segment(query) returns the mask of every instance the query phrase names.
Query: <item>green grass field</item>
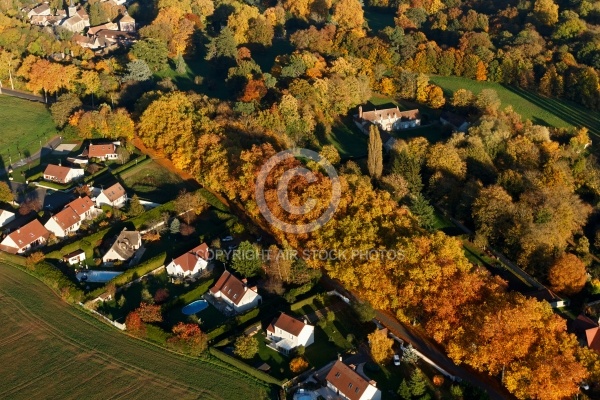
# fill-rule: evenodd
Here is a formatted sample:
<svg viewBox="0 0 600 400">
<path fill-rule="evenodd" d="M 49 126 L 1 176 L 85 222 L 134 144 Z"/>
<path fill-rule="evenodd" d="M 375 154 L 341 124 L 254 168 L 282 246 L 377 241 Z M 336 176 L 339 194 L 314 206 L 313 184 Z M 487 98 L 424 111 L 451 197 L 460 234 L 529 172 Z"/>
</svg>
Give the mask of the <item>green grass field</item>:
<svg viewBox="0 0 600 400">
<path fill-rule="evenodd" d="M 4 95 L 0 95 L 0 119 L 1 123 L 0 134 L 0 165 L 9 165 L 9 155 L 14 163 L 19 159 L 35 153 L 40 150 L 40 140 L 43 145 L 57 134 L 54 123 L 49 112 L 43 104 Z M 19 158 L 19 150 L 22 154 Z"/>
<path fill-rule="evenodd" d="M 3 322 L 0 328 L 0 363 L 3 367 L 0 382 L 0 398 L 20 399 L 43 398 L 75 398 L 98 399 L 114 398 L 149 399 L 177 398 L 182 399 L 231 399 L 266 398 L 269 392 L 268 386 L 213 358 L 202 360 L 181 356 L 145 342 L 131 338 L 62 301 L 40 281 L 15 268 L 0 263 L 0 316 Z"/>
<path fill-rule="evenodd" d="M 132 168 L 120 174 L 119 176 L 127 189 L 132 191 L 142 198 L 159 203 L 163 203 L 172 199 L 183 189 L 189 189 L 184 181 L 178 176 L 164 168 L 155 162 L 151 161 L 140 166 Z"/>
<path fill-rule="evenodd" d="M 543 97 L 535 93 L 518 88 L 485 81 L 476 81 L 460 77 L 453 77 L 431 76 L 430 80 L 444 89 L 446 95 L 451 96 L 453 92 L 461 88 L 467 89 L 476 94 L 485 89 L 495 89 L 502 102 L 502 108 L 511 105 L 515 111 L 536 124 L 559 127 L 587 127 L 593 135 L 600 137 L 600 113 L 588 110 L 572 102 L 566 100 Z"/>
</svg>

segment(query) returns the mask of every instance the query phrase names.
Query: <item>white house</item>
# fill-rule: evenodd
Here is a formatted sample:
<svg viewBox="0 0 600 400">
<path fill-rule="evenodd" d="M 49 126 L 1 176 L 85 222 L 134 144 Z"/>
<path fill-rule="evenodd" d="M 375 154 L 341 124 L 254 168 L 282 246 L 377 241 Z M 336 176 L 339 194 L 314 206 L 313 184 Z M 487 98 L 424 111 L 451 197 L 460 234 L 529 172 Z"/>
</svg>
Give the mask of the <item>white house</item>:
<svg viewBox="0 0 600 400">
<path fill-rule="evenodd" d="M 99 212 L 94 203 L 88 196 L 83 196 L 85 197 L 80 197 L 72 201 L 66 206 L 71 208 L 78 214 L 81 221 L 89 219 L 93 219 Z"/>
<path fill-rule="evenodd" d="M 116 160 L 118 157 L 117 150 L 117 146 L 112 143 L 100 144 L 95 145 L 91 143 L 88 148 L 88 158 L 94 158 L 98 159 L 102 161 L 111 160 Z"/>
<path fill-rule="evenodd" d="M 251 288 L 227 271 L 225 271 L 214 286 L 210 290 L 212 294 L 215 298 L 223 301 L 238 314 L 253 308 L 259 305 L 262 299 L 255 287 Z"/>
<path fill-rule="evenodd" d="M 59 183 L 64 184 L 68 183 L 74 180 L 81 179 L 84 175 L 84 170 L 82 169 L 66 167 L 58 165 L 49 164 L 46 168 L 43 174 L 45 180 Z"/>
<path fill-rule="evenodd" d="M 418 127 L 421 123 L 421 116 L 418 109 L 404 111 L 400 111 L 398 107 L 386 109 L 363 112 L 362 106 L 359 106 L 358 115 L 355 116 L 355 124 L 364 131 L 364 122 L 370 122 L 379 126 L 383 131 L 394 131 Z"/>
<path fill-rule="evenodd" d="M 64 209 L 49 219 L 44 226 L 48 230 L 54 234 L 55 236 L 60 238 L 65 237 L 72 233 L 74 233 L 80 228 L 81 224 L 81 220 L 78 214 L 70 207 L 65 207 Z"/>
<path fill-rule="evenodd" d="M 209 254 L 209 249 L 206 243 L 200 245 L 182 255 L 174 259 L 166 268 L 168 275 L 178 277 L 182 277 L 195 276 L 205 270 L 208 264 Z"/>
<path fill-rule="evenodd" d="M 300 346 L 306 347 L 314 343 L 314 327 L 308 324 L 294 318 L 282 312 L 267 328 L 267 337 L 275 348 L 279 351 L 285 354 L 289 354 L 296 348 Z"/>
<path fill-rule="evenodd" d="M 50 233 L 36 218 L 35 220 L 14 231 L 4 238 L 4 239 L 0 244 L 0 249 L 1 249 L 10 253 L 17 254 L 23 253 L 36 246 L 45 244 Z"/>
<path fill-rule="evenodd" d="M 134 231 L 129 231 L 125 228 L 119 235 L 109 250 L 103 257 L 103 262 L 128 261 L 142 245 L 140 232 Z"/>
<path fill-rule="evenodd" d="M 74 251 L 64 256 L 63 257 L 63 261 L 69 264 L 70 265 L 77 265 L 85 261 L 86 257 L 85 253 L 83 250 L 79 249 L 79 250 Z"/>
<path fill-rule="evenodd" d="M 2 227 L 16 219 L 15 218 L 15 214 L 12 212 L 5 210 L 0 210 L 0 227 Z"/>
<path fill-rule="evenodd" d="M 67 9 L 67 17 L 60 25 L 72 32 L 82 32 L 85 28 L 90 26 L 89 17 L 87 13 L 83 7 L 74 5 L 72 0 L 71 0 L 69 5 Z"/>
<path fill-rule="evenodd" d="M 375 381 L 366 379 L 357 373 L 354 368 L 350 367 L 338 360 L 327 375 L 326 379 L 327 383 L 327 387 L 334 391 L 341 399 L 358 400 L 381 400 L 381 391 L 377 389 Z"/>
<path fill-rule="evenodd" d="M 51 10 L 48 2 L 45 2 L 30 10 L 27 15 L 30 19 L 35 16 L 50 16 L 51 14 Z"/>
<path fill-rule="evenodd" d="M 125 204 L 127 200 L 127 194 L 125 190 L 120 183 L 117 183 L 112 186 L 106 189 L 102 190 L 100 194 L 96 199 L 96 203 L 97 207 L 101 207 L 103 204 L 119 208 Z"/>
</svg>

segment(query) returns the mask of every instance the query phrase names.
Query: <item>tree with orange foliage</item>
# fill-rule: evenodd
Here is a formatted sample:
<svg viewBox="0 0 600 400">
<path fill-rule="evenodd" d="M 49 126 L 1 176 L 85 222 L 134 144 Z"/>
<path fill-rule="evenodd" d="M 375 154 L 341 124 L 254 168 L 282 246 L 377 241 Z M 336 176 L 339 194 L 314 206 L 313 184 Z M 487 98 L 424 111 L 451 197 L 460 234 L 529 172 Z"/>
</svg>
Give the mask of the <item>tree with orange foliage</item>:
<svg viewBox="0 0 600 400">
<path fill-rule="evenodd" d="M 376 363 L 380 364 L 384 364 L 390 360 L 393 355 L 393 351 L 392 346 L 394 342 L 393 339 L 387 337 L 387 330 L 383 329 L 375 331 L 368 335 L 369 346 L 371 352 L 371 356 Z"/>
<path fill-rule="evenodd" d="M 587 280 L 587 276 L 585 264 L 574 254 L 564 254 L 550 267 L 548 279 L 553 289 L 566 295 L 571 295 L 579 293 L 583 288 Z"/>
<path fill-rule="evenodd" d="M 174 336 L 167 341 L 180 349 L 193 356 L 198 356 L 208 348 L 208 337 L 202 332 L 197 324 L 180 322 L 172 328 Z"/>
<path fill-rule="evenodd" d="M 143 337 L 146 332 L 146 328 L 138 313 L 133 311 L 127 315 L 125 323 L 127 330 L 132 334 L 139 337 Z"/>
<path fill-rule="evenodd" d="M 135 311 L 142 321 L 146 323 L 158 322 L 162 322 L 163 320 L 161 309 L 160 305 L 156 305 L 148 304 L 143 301 Z"/>
<path fill-rule="evenodd" d="M 251 102 L 255 101 L 259 102 L 267 93 L 267 89 L 262 79 L 251 79 L 246 85 L 241 96 L 240 96 L 239 100 L 243 102 Z"/>
<path fill-rule="evenodd" d="M 291 360 L 289 365 L 290 369 L 293 373 L 298 374 L 306 370 L 309 366 L 308 362 L 303 358 L 305 357 L 297 357 Z"/>
</svg>

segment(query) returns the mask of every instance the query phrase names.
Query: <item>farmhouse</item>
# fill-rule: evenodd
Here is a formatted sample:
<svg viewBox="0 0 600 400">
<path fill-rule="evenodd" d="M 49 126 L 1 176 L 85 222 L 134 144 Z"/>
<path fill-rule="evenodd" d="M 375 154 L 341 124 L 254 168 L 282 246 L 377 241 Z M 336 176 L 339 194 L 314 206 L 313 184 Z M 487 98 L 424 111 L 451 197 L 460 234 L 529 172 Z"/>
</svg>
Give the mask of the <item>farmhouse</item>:
<svg viewBox="0 0 600 400">
<path fill-rule="evenodd" d="M 48 239 L 50 232 L 36 219 L 8 235 L 0 244 L 1 249 L 10 253 L 17 254 L 23 253 L 34 247 L 44 244 Z"/>
<path fill-rule="evenodd" d="M 84 176 L 84 170 L 57 165 L 49 164 L 46 168 L 43 175 L 45 180 L 64 184 L 68 183 L 72 181 L 80 178 Z"/>
<path fill-rule="evenodd" d="M 80 197 L 68 203 L 66 207 L 70 207 L 78 214 L 81 221 L 94 218 L 99 211 L 95 206 L 94 202 L 87 196 L 83 196 L 85 197 Z"/>
<path fill-rule="evenodd" d="M 106 144 L 96 144 L 98 145 L 91 144 L 89 145 L 87 154 L 88 158 L 94 158 L 98 159 L 102 161 L 110 160 L 114 160 L 118 158 L 117 150 L 117 146 L 111 142 Z"/>
<path fill-rule="evenodd" d="M 227 271 L 225 271 L 214 286 L 210 290 L 211 293 L 215 298 L 223 301 L 237 313 L 245 311 L 255 307 L 260 304 L 262 297 L 257 294 L 257 290 L 255 287 L 251 288 Z"/>
<path fill-rule="evenodd" d="M 358 400 L 381 400 L 381 391 L 377 389 L 375 381 L 368 381 L 357 373 L 354 368 L 350 367 L 338 360 L 334 365 L 326 377 L 327 387 L 334 391 L 341 399 Z"/>
<path fill-rule="evenodd" d="M 119 235 L 109 250 L 102 258 L 104 262 L 126 261 L 133 257 L 136 251 L 141 248 L 141 236 L 139 232 L 135 231 L 129 231 L 125 228 Z"/>
<path fill-rule="evenodd" d="M 0 210 L 0 227 L 2 227 L 16 219 L 15 218 L 15 214 L 12 212 L 5 210 Z"/>
<path fill-rule="evenodd" d="M 421 125 L 421 116 L 419 110 L 415 109 L 406 111 L 400 111 L 398 107 L 364 112 L 363 113 L 362 106 L 359 106 L 358 115 L 355 115 L 355 123 L 364 133 L 368 134 L 368 123 L 377 124 L 383 131 L 394 131 L 417 127 Z"/>
<path fill-rule="evenodd" d="M 100 195 L 96 199 L 96 203 L 97 207 L 101 207 L 103 204 L 119 208 L 125 204 L 127 200 L 127 194 L 124 188 L 120 183 L 116 183 L 108 188 L 101 191 Z"/>
<path fill-rule="evenodd" d="M 205 270 L 208 264 L 209 254 L 209 249 L 206 243 L 204 243 L 174 259 L 166 268 L 168 275 L 176 277 L 182 277 L 195 276 Z"/>
<path fill-rule="evenodd" d="M 63 257 L 63 261 L 69 264 L 70 265 L 76 265 L 81 263 L 85 261 L 86 255 L 85 257 L 85 253 L 83 250 L 79 249 L 79 250 L 74 251 L 64 256 Z"/>
<path fill-rule="evenodd" d="M 267 328 L 267 337 L 276 350 L 284 354 L 290 354 L 295 349 L 300 346 L 306 347 L 314 343 L 314 327 L 296 319 L 282 312 Z"/>
<path fill-rule="evenodd" d="M 73 208 L 67 206 L 60 212 L 53 216 L 48 220 L 44 226 L 57 237 L 61 238 L 67 236 L 72 233 L 74 233 L 80 228 L 81 224 L 81 220 L 77 212 L 74 211 Z"/>
</svg>

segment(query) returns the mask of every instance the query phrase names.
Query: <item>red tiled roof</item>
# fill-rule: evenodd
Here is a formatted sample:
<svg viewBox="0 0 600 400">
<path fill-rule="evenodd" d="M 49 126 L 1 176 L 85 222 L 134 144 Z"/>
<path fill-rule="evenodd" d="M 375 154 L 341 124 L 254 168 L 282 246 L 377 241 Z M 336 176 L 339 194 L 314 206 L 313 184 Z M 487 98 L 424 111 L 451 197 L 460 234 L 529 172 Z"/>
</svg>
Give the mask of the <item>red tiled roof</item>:
<svg viewBox="0 0 600 400">
<path fill-rule="evenodd" d="M 126 194 L 125 190 L 120 183 L 117 183 L 112 186 L 102 191 L 109 201 L 113 202 L 120 198 Z"/>
<path fill-rule="evenodd" d="M 66 230 L 80 221 L 79 215 L 72 207 L 67 207 L 52 217 L 57 223 L 63 231 Z"/>
<path fill-rule="evenodd" d="M 85 213 L 94 207 L 94 203 L 92 201 L 88 196 L 84 196 L 76 199 L 71 202 L 66 207 L 70 207 L 77 212 L 77 214 L 81 215 Z"/>
<path fill-rule="evenodd" d="M 43 236 L 46 240 L 50 233 L 37 219 L 36 219 L 17 230 L 8 235 L 16 244 L 22 248 L 34 242 Z"/>
<path fill-rule="evenodd" d="M 596 352 L 600 353 L 600 329 L 597 325 L 596 327 L 586 330 L 586 335 L 587 343 L 589 348 L 596 351 Z"/>
<path fill-rule="evenodd" d="M 216 293 L 220 291 L 222 295 L 230 300 L 237 305 L 240 301 L 248 289 L 241 281 L 229 272 L 225 271 L 221 276 L 215 285 L 210 289 L 212 293 Z"/>
<path fill-rule="evenodd" d="M 359 400 L 369 385 L 369 382 L 362 377 L 341 361 L 337 361 L 327 375 L 326 380 L 334 386 L 350 400 Z"/>
<path fill-rule="evenodd" d="M 65 181 L 65 180 L 71 169 L 72 168 L 57 165 L 49 164 L 46 168 L 44 172 L 44 175 L 52 176 L 53 177 L 60 181 Z"/>
<path fill-rule="evenodd" d="M 276 330 L 273 328 L 278 328 L 293 335 L 294 336 L 298 336 L 306 325 L 305 323 L 294 318 L 282 312 L 279 317 L 277 317 L 267 329 L 272 332 Z"/>
<path fill-rule="evenodd" d="M 174 261 L 175 264 L 180 266 L 183 271 L 193 271 L 198 259 L 201 258 L 208 261 L 208 247 L 206 243 L 204 243 L 176 258 Z"/>
<path fill-rule="evenodd" d="M 96 145 L 90 144 L 88 152 L 88 158 L 101 158 L 105 157 L 109 154 L 115 154 L 116 150 L 116 146 L 111 143 L 107 144 L 100 144 Z"/>
</svg>

